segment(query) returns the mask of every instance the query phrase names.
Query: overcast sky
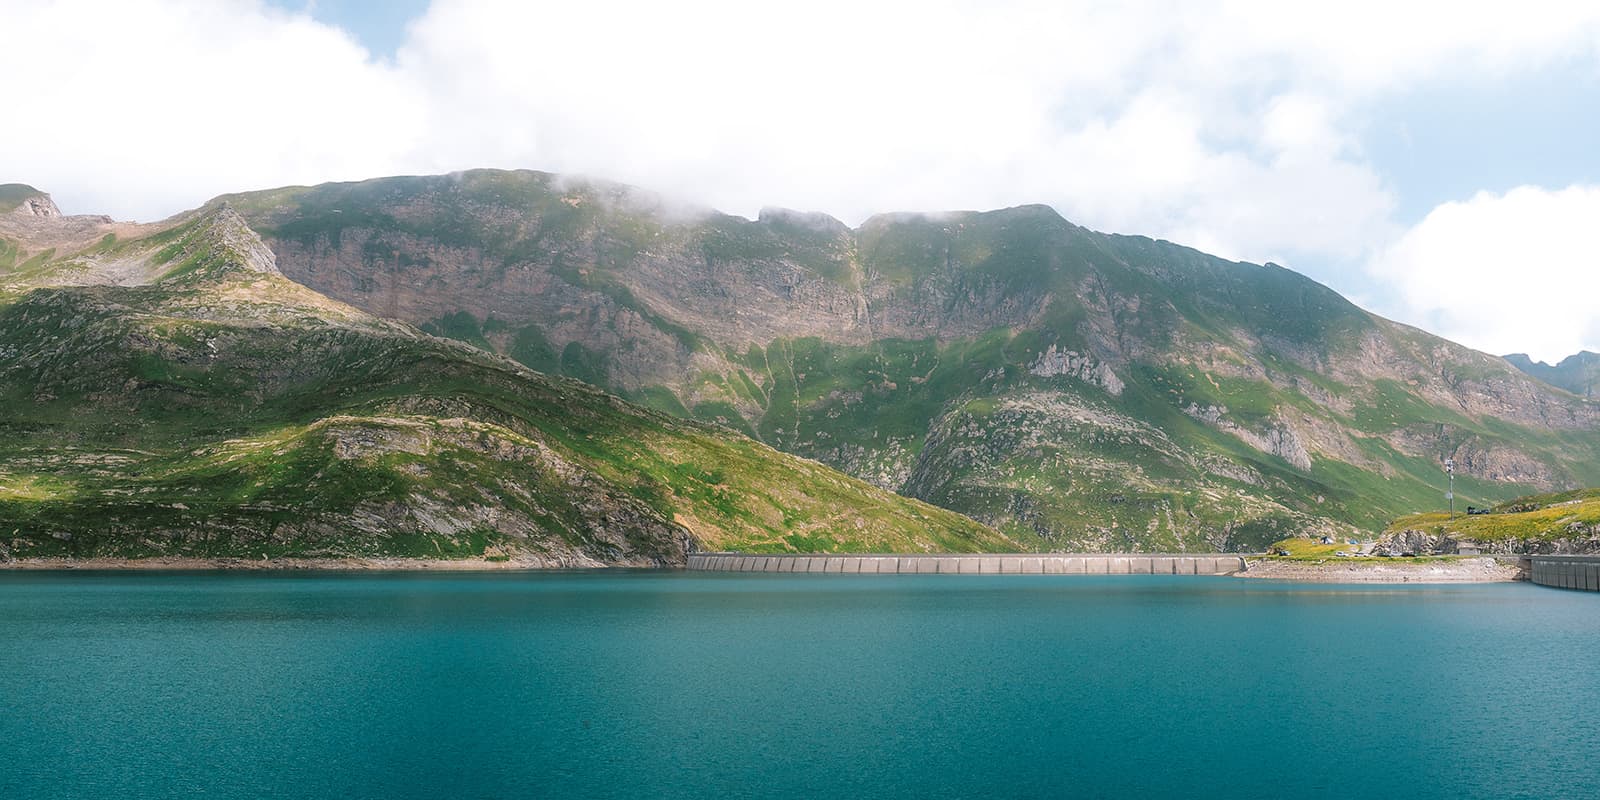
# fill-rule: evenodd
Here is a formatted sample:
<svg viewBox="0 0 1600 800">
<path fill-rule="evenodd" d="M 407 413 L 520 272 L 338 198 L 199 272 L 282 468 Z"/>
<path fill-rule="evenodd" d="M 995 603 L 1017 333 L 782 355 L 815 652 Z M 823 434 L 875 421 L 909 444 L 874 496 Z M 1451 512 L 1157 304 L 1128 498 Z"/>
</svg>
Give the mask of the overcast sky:
<svg viewBox="0 0 1600 800">
<path fill-rule="evenodd" d="M 416 0 L 372 3 L 288 0 L 0 0 L 0 30 L 6 31 L 5 122 L 0 128 L 0 181 L 25 181 L 53 193 L 66 212 L 157 219 L 232 190 L 490 166 L 584 173 L 636 184 L 745 216 L 768 204 L 826 211 L 854 224 L 875 211 L 990 208 L 1042 201 L 1089 228 L 1162 237 L 1234 259 L 1285 264 L 1323 281 L 1370 309 L 1494 353 L 1524 351 L 1550 361 L 1600 344 L 1600 136 L 1600 2 L 1438 3 L 1348 0 L 1322 7 L 1282 2 L 888 2 L 813 0 L 804 3 Z"/>
</svg>

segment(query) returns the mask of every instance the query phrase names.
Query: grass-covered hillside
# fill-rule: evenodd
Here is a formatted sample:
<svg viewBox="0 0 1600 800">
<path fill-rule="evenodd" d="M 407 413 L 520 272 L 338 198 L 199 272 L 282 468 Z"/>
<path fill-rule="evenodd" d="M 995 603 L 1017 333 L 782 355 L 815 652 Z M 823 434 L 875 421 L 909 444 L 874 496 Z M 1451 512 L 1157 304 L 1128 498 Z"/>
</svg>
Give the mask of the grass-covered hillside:
<svg viewBox="0 0 1600 800">
<path fill-rule="evenodd" d="M 13 211 L 25 201 L 41 194 L 38 190 L 29 185 L 17 183 L 0 184 L 0 213 L 7 213 Z"/>
<path fill-rule="evenodd" d="M 1600 489 L 1586 489 L 1521 497 L 1489 508 L 1487 513 L 1468 515 L 1459 513 L 1452 518 L 1446 513 L 1409 514 L 1392 522 L 1385 534 L 1390 540 L 1400 536 L 1424 552 L 1441 549 L 1455 550 L 1452 544 L 1462 542 L 1476 543 L 1487 551 L 1509 553 L 1600 553 Z"/>
<path fill-rule="evenodd" d="M 767 209 L 754 221 L 684 206 L 630 187 L 538 173 L 484 171 L 289 188 L 228 197 L 265 237 L 288 276 L 341 300 L 507 356 L 537 370 L 579 378 L 676 416 L 714 422 L 888 488 L 988 521 L 1030 548 L 1065 550 L 1253 550 L 1297 534 L 1377 532 L 1397 514 L 1442 503 L 1444 457 L 1455 458 L 1462 501 L 1485 504 L 1537 491 L 1600 484 L 1600 405 L 1552 388 L 1489 356 L 1368 314 L 1327 288 L 1281 267 L 1228 262 L 1171 243 L 1086 231 L 1040 205 L 998 211 L 879 215 L 854 228 L 822 215 Z"/>
<path fill-rule="evenodd" d="M 181 556 L 205 558 L 348 557 L 482 558 L 540 564 L 680 564 L 688 547 L 761 551 L 1007 550 L 1018 546 L 993 530 L 950 512 L 904 498 L 717 427 L 675 418 L 635 406 L 579 382 L 538 374 L 510 360 L 381 319 L 307 289 L 278 274 L 270 251 L 231 209 L 219 207 L 178 219 L 129 241 L 107 236 L 74 253 L 0 267 L 0 558 Z"/>
</svg>

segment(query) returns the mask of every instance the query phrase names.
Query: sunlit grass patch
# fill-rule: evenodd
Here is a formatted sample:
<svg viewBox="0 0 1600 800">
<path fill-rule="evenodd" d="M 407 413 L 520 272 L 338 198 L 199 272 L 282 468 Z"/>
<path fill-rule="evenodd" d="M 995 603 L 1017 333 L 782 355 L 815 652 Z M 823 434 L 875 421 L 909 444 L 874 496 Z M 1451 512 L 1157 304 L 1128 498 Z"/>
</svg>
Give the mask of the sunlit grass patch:
<svg viewBox="0 0 1600 800">
<path fill-rule="evenodd" d="M 69 499 L 76 495 L 78 490 L 76 484 L 49 476 L 31 474 L 19 475 L 0 474 L 0 502 L 9 501 L 37 502 Z"/>
</svg>

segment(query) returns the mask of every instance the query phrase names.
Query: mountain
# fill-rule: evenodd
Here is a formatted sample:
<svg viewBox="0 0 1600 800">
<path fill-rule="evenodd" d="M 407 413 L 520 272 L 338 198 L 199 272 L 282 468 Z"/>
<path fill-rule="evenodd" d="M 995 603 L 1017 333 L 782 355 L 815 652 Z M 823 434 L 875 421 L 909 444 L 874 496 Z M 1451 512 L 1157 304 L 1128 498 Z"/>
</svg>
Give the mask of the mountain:
<svg viewBox="0 0 1600 800">
<path fill-rule="evenodd" d="M 1600 392 L 1600 353 L 1585 351 L 1567 357 L 1556 365 L 1552 366 L 1543 361 L 1535 362 L 1526 354 L 1512 354 L 1504 357 L 1507 361 L 1524 372 L 1552 385 L 1556 386 L 1588 399 L 1594 400 Z"/>
<path fill-rule="evenodd" d="M 0 213 L 26 214 L 32 216 L 60 216 L 60 212 L 49 195 L 29 185 L 17 183 L 0 184 Z"/>
<path fill-rule="evenodd" d="M 1445 457 L 1454 458 L 1461 499 L 1481 503 L 1536 492 L 1600 483 L 1600 406 L 1549 387 L 1499 359 L 1367 313 L 1325 287 L 1279 266 L 1229 262 L 1169 242 L 1095 232 L 1070 223 L 1047 207 L 876 216 L 853 228 L 824 215 L 769 208 L 752 222 L 617 184 L 534 172 L 480 171 L 287 188 L 223 197 L 261 233 L 287 277 L 355 306 L 508 356 L 535 370 L 577 378 L 683 418 L 713 422 L 899 492 L 988 522 L 1030 548 L 1062 550 L 1253 549 L 1295 533 L 1379 531 L 1391 517 L 1443 504 Z"/>
<path fill-rule="evenodd" d="M 117 223 L 103 217 L 63 217 L 43 193 L 7 189 L 16 200 L 0 221 L 0 557 L 472 558 L 540 565 L 681 564 L 689 547 L 759 551 L 1014 550 L 1019 544 L 969 519 L 889 492 L 709 424 L 674 418 L 621 400 L 577 381 L 542 374 L 478 348 L 433 336 L 325 297 L 284 277 L 272 252 L 234 209 L 221 202 L 152 226 Z"/>
</svg>

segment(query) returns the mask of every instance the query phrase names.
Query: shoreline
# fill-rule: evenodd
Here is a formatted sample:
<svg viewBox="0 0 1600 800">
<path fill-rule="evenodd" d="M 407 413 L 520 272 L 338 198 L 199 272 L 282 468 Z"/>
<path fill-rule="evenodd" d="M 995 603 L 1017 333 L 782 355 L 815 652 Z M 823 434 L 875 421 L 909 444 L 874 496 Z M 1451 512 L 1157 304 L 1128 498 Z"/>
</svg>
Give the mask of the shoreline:
<svg viewBox="0 0 1600 800">
<path fill-rule="evenodd" d="M 136 559 L 122 558 L 37 558 L 0 561 L 0 571 L 175 571 L 272 572 L 276 571 L 367 572 L 483 572 L 636 569 L 682 571 L 686 566 L 649 563 L 566 562 L 536 558 L 515 558 L 506 560 L 375 558 L 289 558 L 271 559 L 161 557 Z M 1479 557 L 1419 562 L 1385 560 L 1372 562 L 1283 560 L 1259 557 L 1247 560 L 1247 569 L 1227 575 L 1238 578 L 1319 583 L 1380 584 L 1452 584 L 1527 581 L 1526 569 L 1493 558 Z"/>
<path fill-rule="evenodd" d="M 1389 560 L 1375 561 L 1306 561 L 1263 559 L 1251 560 L 1246 571 L 1237 573 L 1237 577 L 1264 580 L 1277 580 L 1324 583 L 1395 584 L 1399 583 L 1432 584 L 1488 583 L 1527 580 L 1526 570 L 1516 565 L 1487 557 L 1465 557 L 1449 560 L 1410 562 Z"/>
</svg>

